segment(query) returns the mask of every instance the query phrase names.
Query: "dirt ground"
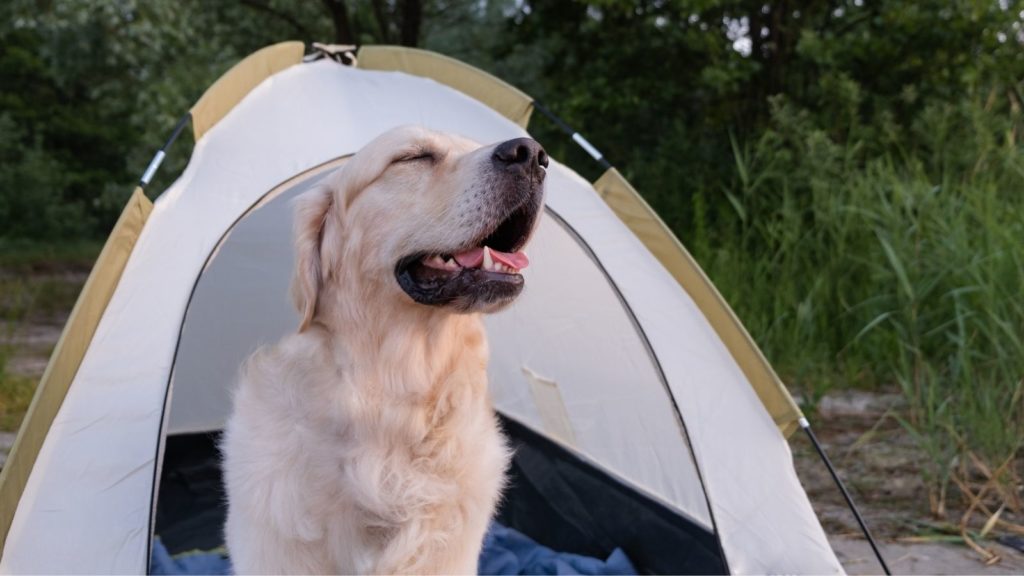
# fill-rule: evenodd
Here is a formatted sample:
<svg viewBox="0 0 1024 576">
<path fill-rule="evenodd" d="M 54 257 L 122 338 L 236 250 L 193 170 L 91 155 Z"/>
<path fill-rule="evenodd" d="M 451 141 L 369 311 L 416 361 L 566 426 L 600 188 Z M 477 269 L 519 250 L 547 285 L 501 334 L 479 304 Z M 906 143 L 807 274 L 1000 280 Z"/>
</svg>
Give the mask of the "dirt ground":
<svg viewBox="0 0 1024 576">
<path fill-rule="evenodd" d="M 895 574 L 1024 574 L 1024 554 L 990 540 L 982 543 L 998 555 L 998 562 L 987 566 L 974 551 L 950 537 L 935 537 L 927 528 L 932 521 L 925 488 L 917 472 L 923 459 L 912 440 L 895 419 L 882 417 L 890 410 L 900 410 L 899 394 L 856 391 L 842 391 L 826 395 L 820 402 L 817 414 L 811 416 L 812 425 L 854 497 L 874 534 L 881 541 L 884 555 Z M 881 570 L 836 487 L 807 439 L 799 431 L 791 440 L 797 472 L 841 562 L 850 574 L 880 574 Z M 60 335 L 67 311 L 48 311 L 0 335 L 0 345 L 8 345 L 13 352 L 7 368 L 12 374 L 38 379 L 44 370 L 50 353 Z M 0 465 L 13 442 L 14 433 L 0 431 Z M 73 285 L 84 282 L 84 273 L 60 276 Z"/>
<path fill-rule="evenodd" d="M 980 543 L 998 556 L 998 562 L 987 565 L 954 535 L 937 535 L 933 527 L 937 524 L 930 511 L 926 488 L 918 472 L 924 458 L 905 429 L 894 418 L 885 417 L 888 411 L 901 409 L 902 397 L 896 392 L 840 391 L 825 395 L 818 407 L 818 413 L 809 417 L 812 427 L 851 493 L 874 536 L 881 542 L 882 552 L 894 574 L 1024 574 L 1024 553 L 990 540 Z M 841 495 L 808 439 L 800 431 L 790 440 L 797 472 L 840 560 L 850 574 L 881 574 L 881 568 Z"/>
</svg>

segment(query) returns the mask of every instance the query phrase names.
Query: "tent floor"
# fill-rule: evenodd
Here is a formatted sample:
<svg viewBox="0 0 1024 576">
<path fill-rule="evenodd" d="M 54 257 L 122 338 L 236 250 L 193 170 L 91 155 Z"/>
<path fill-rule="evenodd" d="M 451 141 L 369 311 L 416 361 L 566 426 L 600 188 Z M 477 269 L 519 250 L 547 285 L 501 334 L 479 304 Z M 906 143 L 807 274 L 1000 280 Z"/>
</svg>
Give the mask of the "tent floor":
<svg viewBox="0 0 1024 576">
<path fill-rule="evenodd" d="M 499 521 L 526 534 L 541 544 L 556 550 L 604 558 L 616 547 L 621 547 L 641 571 L 653 573 L 700 574 L 726 574 L 715 535 L 682 516 L 626 486 L 538 434 L 507 418 L 502 418 L 502 424 L 515 449 L 509 484 L 498 517 Z M 157 504 L 155 531 L 171 554 L 197 549 L 210 550 L 223 546 L 222 527 L 227 514 L 217 446 L 219 433 L 168 436 L 166 443 Z"/>
</svg>

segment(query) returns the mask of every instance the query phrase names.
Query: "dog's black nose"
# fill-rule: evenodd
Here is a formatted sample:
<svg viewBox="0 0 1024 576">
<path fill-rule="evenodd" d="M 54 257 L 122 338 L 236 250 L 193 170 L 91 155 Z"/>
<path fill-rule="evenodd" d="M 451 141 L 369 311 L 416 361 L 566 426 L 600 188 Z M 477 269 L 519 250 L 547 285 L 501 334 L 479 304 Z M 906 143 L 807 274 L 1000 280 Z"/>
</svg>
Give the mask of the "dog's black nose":
<svg viewBox="0 0 1024 576">
<path fill-rule="evenodd" d="M 539 143 L 529 138 L 516 138 L 497 145 L 493 154 L 493 160 L 497 165 L 507 168 L 520 168 L 531 169 L 537 166 L 546 168 L 549 164 L 548 156 Z"/>
</svg>

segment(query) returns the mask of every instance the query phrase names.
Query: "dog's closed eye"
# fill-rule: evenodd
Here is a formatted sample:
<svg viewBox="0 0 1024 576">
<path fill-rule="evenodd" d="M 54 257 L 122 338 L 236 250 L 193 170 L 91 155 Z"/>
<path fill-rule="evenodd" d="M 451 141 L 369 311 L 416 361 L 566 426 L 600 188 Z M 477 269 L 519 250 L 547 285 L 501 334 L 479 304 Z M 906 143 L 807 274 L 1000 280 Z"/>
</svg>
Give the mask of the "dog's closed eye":
<svg viewBox="0 0 1024 576">
<path fill-rule="evenodd" d="M 421 161 L 436 161 L 437 157 L 433 151 L 429 150 L 417 150 L 399 157 L 394 160 L 393 163 L 401 163 Z"/>
</svg>

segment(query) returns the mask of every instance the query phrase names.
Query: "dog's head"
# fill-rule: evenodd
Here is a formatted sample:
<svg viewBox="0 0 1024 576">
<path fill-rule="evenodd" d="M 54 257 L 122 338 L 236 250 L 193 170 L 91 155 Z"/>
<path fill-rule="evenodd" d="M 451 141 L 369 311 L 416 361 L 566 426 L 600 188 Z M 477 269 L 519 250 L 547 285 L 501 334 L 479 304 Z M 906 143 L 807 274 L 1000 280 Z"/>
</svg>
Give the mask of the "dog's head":
<svg viewBox="0 0 1024 576">
<path fill-rule="evenodd" d="M 464 138 L 415 127 L 401 127 L 385 133 L 365 146 L 322 186 L 300 197 L 296 215 L 296 272 L 293 292 L 303 317 L 302 328 L 308 326 L 316 314 L 324 290 L 328 285 L 361 287 L 375 299 L 390 305 L 414 303 L 459 312 L 492 312 L 508 304 L 522 291 L 525 282 L 519 271 L 529 263 L 522 251 L 534 229 L 542 207 L 547 155 L 538 143 L 524 137 L 485 147 Z"/>
</svg>

